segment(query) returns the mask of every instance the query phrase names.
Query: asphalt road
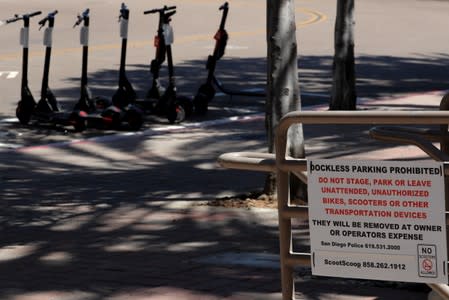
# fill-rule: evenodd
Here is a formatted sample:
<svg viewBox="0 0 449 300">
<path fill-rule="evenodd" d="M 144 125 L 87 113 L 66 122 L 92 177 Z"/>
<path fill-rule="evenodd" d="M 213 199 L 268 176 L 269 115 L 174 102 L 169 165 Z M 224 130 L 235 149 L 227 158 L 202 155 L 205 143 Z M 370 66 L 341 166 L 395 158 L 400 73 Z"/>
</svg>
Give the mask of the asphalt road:
<svg viewBox="0 0 449 300">
<path fill-rule="evenodd" d="M 357 1 L 355 9 L 356 29 L 357 91 L 359 96 L 373 98 L 401 93 L 447 89 L 447 69 L 449 46 L 446 41 L 449 22 L 445 15 L 449 5 L 447 1 L 412 0 L 375 1 L 363 0 Z M 59 10 L 55 24 L 50 79 L 50 86 L 58 99 L 69 110 L 79 96 L 81 64 L 81 48 L 79 44 L 79 30 L 72 27 L 78 13 L 89 7 L 91 12 L 89 67 L 89 84 L 94 94 L 110 97 L 117 87 L 120 44 L 118 17 L 121 1 L 84 0 L 73 2 L 59 2 L 44 0 L 37 0 L 25 6 L 21 1 L 2 1 L 1 19 L 7 19 L 15 14 L 41 10 L 44 14 L 55 9 Z M 192 97 L 206 76 L 205 62 L 214 45 L 213 35 L 217 29 L 221 14 L 217 8 L 224 2 L 219 0 L 145 1 L 130 0 L 126 2 L 130 10 L 127 62 L 127 75 L 141 98 L 152 84 L 149 63 L 154 56 L 153 37 L 156 33 L 157 17 L 142 14 L 144 10 L 161 7 L 165 4 L 177 6 L 177 12 L 172 21 L 175 33 L 175 39 L 173 53 L 179 94 Z M 217 76 L 229 87 L 240 89 L 263 89 L 266 77 L 265 0 L 231 0 L 227 27 L 230 37 L 224 58 L 218 63 Z M 296 2 L 297 39 L 299 44 L 298 62 L 300 69 L 299 77 L 304 105 L 326 102 L 330 91 L 333 48 L 333 29 L 335 21 L 336 1 L 303 0 Z M 21 60 L 21 47 L 19 43 L 19 32 L 22 25 L 18 22 L 0 27 L 0 37 L 2 44 L 0 51 L 0 126 L 5 143 L 13 143 L 18 136 L 28 144 L 56 139 L 71 139 L 73 134 L 48 128 L 21 127 L 15 120 L 15 109 L 20 96 Z M 204 118 L 192 118 L 192 122 L 217 119 L 222 117 L 262 112 L 264 107 L 264 99 L 251 97 L 230 97 L 218 95 L 211 104 L 211 112 Z M 30 36 L 29 86 L 35 98 L 39 98 L 44 56 L 42 41 L 43 30 L 39 31 L 37 23 L 41 16 L 32 19 Z M 89 131 L 75 138 L 103 134 L 96 131 Z M 164 125 L 148 121 L 144 128 Z M 166 79 L 166 70 L 162 69 L 162 79 Z"/>
</svg>

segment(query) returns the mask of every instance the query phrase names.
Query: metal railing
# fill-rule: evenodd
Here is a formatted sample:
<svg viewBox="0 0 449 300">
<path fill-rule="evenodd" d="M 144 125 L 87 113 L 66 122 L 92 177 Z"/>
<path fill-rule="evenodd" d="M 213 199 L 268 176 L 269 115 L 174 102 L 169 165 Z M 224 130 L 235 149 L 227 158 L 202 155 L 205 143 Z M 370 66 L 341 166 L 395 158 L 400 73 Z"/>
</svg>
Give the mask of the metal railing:
<svg viewBox="0 0 449 300">
<path fill-rule="evenodd" d="M 370 130 L 370 135 L 374 138 L 381 140 L 414 145 L 420 148 L 433 159 L 444 162 L 445 175 L 449 175 L 449 137 L 447 131 L 449 120 L 449 111 L 326 111 L 322 112 L 312 111 L 298 111 L 289 113 L 282 118 L 276 131 L 275 148 L 276 154 L 265 154 L 253 152 L 238 152 L 222 154 L 217 160 L 223 167 L 237 169 L 270 172 L 276 173 L 278 210 L 280 253 L 282 300 L 289 300 L 295 299 L 294 281 L 293 276 L 295 266 L 304 265 L 310 266 L 310 253 L 300 253 L 292 251 L 292 218 L 308 218 L 308 205 L 294 205 L 290 204 L 289 181 L 289 173 L 296 174 L 302 181 L 307 182 L 306 159 L 295 159 L 287 156 L 287 130 L 294 124 L 305 124 L 360 125 L 364 124 L 373 125 L 440 125 L 440 131 L 397 127 L 376 127 Z M 445 284 L 427 284 L 444 299 L 449 300 L 449 287 Z M 442 100 L 440 108 L 446 110 L 449 106 L 449 95 Z M 434 146 L 432 142 L 440 142 L 441 150 Z M 445 176 L 445 190 L 449 187 Z M 449 220 L 446 211 L 446 224 Z M 446 207 L 448 207 L 448 201 L 446 196 Z"/>
</svg>

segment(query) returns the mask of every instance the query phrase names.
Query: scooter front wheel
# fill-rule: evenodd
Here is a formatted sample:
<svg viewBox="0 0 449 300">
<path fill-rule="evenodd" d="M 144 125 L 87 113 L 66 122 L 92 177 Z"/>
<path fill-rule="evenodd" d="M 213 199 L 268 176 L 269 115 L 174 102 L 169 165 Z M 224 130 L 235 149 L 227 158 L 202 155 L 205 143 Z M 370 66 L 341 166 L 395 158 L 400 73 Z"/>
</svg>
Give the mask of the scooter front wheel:
<svg viewBox="0 0 449 300">
<path fill-rule="evenodd" d="M 208 103 L 207 98 L 204 94 L 200 93 L 201 94 L 197 94 L 194 100 L 194 103 L 195 113 L 199 115 L 204 115 L 207 113 L 208 109 Z"/>
<path fill-rule="evenodd" d="M 121 120 L 121 113 L 122 113 L 120 109 L 114 106 L 109 106 L 102 112 L 101 116 L 103 120 L 103 124 L 105 128 L 112 129 L 118 129 L 120 128 Z"/>
<path fill-rule="evenodd" d="M 215 95 L 215 91 L 214 87 L 210 84 L 205 84 L 201 85 L 193 101 L 194 106 L 195 108 L 195 112 L 200 115 L 202 115 L 206 114 L 208 110 L 208 106 L 209 102 L 213 99 Z"/>
</svg>

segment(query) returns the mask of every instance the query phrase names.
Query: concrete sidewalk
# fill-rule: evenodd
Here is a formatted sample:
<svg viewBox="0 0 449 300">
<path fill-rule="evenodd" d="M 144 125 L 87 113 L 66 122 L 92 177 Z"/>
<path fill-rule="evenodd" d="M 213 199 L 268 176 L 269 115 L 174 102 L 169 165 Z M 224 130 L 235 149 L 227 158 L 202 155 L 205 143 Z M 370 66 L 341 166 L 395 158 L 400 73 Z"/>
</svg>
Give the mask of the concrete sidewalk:
<svg viewBox="0 0 449 300">
<path fill-rule="evenodd" d="M 40 206 L 40 215 L 35 214 L 26 224 L 15 224 L 2 228 L 1 269 L 0 275 L 1 285 L 0 298 L 9 300 L 52 299 L 70 300 L 75 299 L 206 299 L 280 299 L 280 282 L 277 255 L 277 226 L 276 211 L 269 209 L 229 209 L 194 206 L 189 202 L 148 202 L 144 203 L 112 205 L 73 205 Z M 298 269 L 297 286 L 297 299 L 426 299 L 427 288 L 422 285 L 310 277 L 310 269 Z M 49 218 L 50 210 L 54 216 Z"/>
<path fill-rule="evenodd" d="M 206 205 L 209 200 L 260 189 L 265 174 L 220 169 L 215 161 L 221 153 L 237 151 L 265 151 L 263 118 L 254 117 L 233 122 L 223 122 L 195 128 L 182 128 L 161 134 L 144 133 L 123 135 L 118 138 L 82 140 L 69 143 L 24 148 L 0 152 L 2 168 L 0 198 L 0 299 L 11 300 L 176 299 L 280 299 L 280 276 L 278 260 L 277 209 L 231 209 Z M 414 147 L 387 145 L 369 139 L 365 127 L 323 128 L 308 125 L 305 129 L 308 154 L 325 158 L 395 159 L 399 158 L 426 159 L 425 153 Z M 299 268 L 296 283 L 297 299 L 311 300 L 340 299 L 426 299 L 429 291 L 426 285 L 311 277 L 309 268 Z M 437 109 L 442 93 L 435 92 L 392 99 L 360 102 L 359 109 Z M 298 235 L 295 241 L 298 247 L 308 246 L 306 235 Z M 297 220 L 296 231 L 307 233 L 306 220 Z M 323 106 L 312 109 L 327 109 Z"/>
</svg>

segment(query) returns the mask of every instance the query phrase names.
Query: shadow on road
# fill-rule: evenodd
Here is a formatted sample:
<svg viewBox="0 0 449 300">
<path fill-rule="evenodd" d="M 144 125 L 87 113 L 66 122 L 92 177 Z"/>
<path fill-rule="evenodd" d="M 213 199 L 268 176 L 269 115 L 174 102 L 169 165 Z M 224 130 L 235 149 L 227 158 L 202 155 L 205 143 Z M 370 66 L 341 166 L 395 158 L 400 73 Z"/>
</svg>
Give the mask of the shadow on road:
<svg viewBox="0 0 449 300">
<path fill-rule="evenodd" d="M 436 53 L 432 55 L 418 55 L 414 57 L 374 56 L 361 55 L 356 57 L 356 89 L 359 97 L 377 98 L 402 93 L 423 92 L 448 89 L 449 83 L 446 75 L 448 71 L 449 55 L 441 53 Z M 266 83 L 266 58 L 224 58 L 218 62 L 216 73 L 217 78 L 228 88 L 238 90 L 252 89 L 264 90 Z M 311 100 L 304 96 L 307 105 L 327 102 L 332 83 L 332 66 L 333 56 L 300 56 L 298 60 L 300 85 L 302 93 L 316 93 L 324 95 Z M 177 79 L 178 93 L 184 95 L 192 97 L 196 94 L 197 89 L 206 79 L 205 61 L 194 60 L 184 62 L 175 66 L 175 74 Z M 117 86 L 118 76 L 118 68 L 101 70 L 89 74 L 91 87 L 96 95 L 112 95 Z M 127 70 L 128 76 L 139 96 L 143 97 L 151 85 L 152 76 L 149 70 L 149 65 L 128 65 Z M 236 101 L 230 104 L 237 107 L 258 104 L 263 108 L 264 99 L 256 97 L 237 97 Z M 79 91 L 78 87 L 73 89 L 59 90 L 58 94 L 69 94 L 75 97 Z M 166 65 L 161 71 L 161 80 L 163 84 L 167 85 Z M 211 105 L 222 105 L 223 99 L 216 98 L 219 104 L 212 102 Z M 69 78 L 68 80 L 77 83 L 80 78 Z"/>
<path fill-rule="evenodd" d="M 3 171 L 0 180 L 0 261 L 1 299 L 9 299 L 30 293 L 43 293 L 50 290 L 71 293 L 83 292 L 87 299 L 102 299 L 136 289 L 144 293 L 156 293 L 155 288 L 165 287 L 201 293 L 206 292 L 222 298 L 241 292 L 276 292 L 280 291 L 278 270 L 203 264 L 196 262 L 200 257 L 228 251 L 277 253 L 278 244 L 276 223 L 262 219 L 251 210 L 223 210 L 202 206 L 172 207 L 172 200 L 211 200 L 219 195 L 232 194 L 261 187 L 264 174 L 219 169 L 215 162 L 218 155 L 226 152 L 247 150 L 265 151 L 264 121 L 255 122 L 237 123 L 163 135 L 131 135 L 120 140 L 74 142 L 68 145 L 0 152 L 0 165 Z M 446 72 L 449 56 L 438 55 L 419 59 L 384 57 L 360 57 L 357 68 L 359 94 L 375 98 L 385 94 L 446 89 Z M 326 131 L 305 127 L 306 141 L 323 146 L 312 151 L 314 155 L 333 158 L 383 149 L 385 144 L 367 139 L 367 128 L 357 127 Z M 263 87 L 265 64 L 261 58 L 222 63 L 219 67 L 221 78 L 229 85 L 238 88 L 248 87 L 245 81 L 252 82 L 251 87 Z M 330 83 L 330 57 L 311 57 L 300 59 L 300 80 L 305 92 L 327 93 Z M 199 61 L 178 65 L 179 89 L 191 91 L 200 82 L 203 66 Z M 117 75 L 111 69 L 91 74 L 91 83 L 99 94 L 112 94 Z M 146 65 L 130 67 L 129 77 L 138 92 L 145 91 L 148 73 Z M 263 106 L 263 99 L 245 99 L 234 105 Z M 317 291 L 308 291 L 313 299 L 319 299 Z M 73 89 L 57 93 L 76 93 L 78 88 Z M 363 290 L 352 293 L 363 295 Z M 338 150 L 330 152 L 338 144 Z"/>
</svg>

